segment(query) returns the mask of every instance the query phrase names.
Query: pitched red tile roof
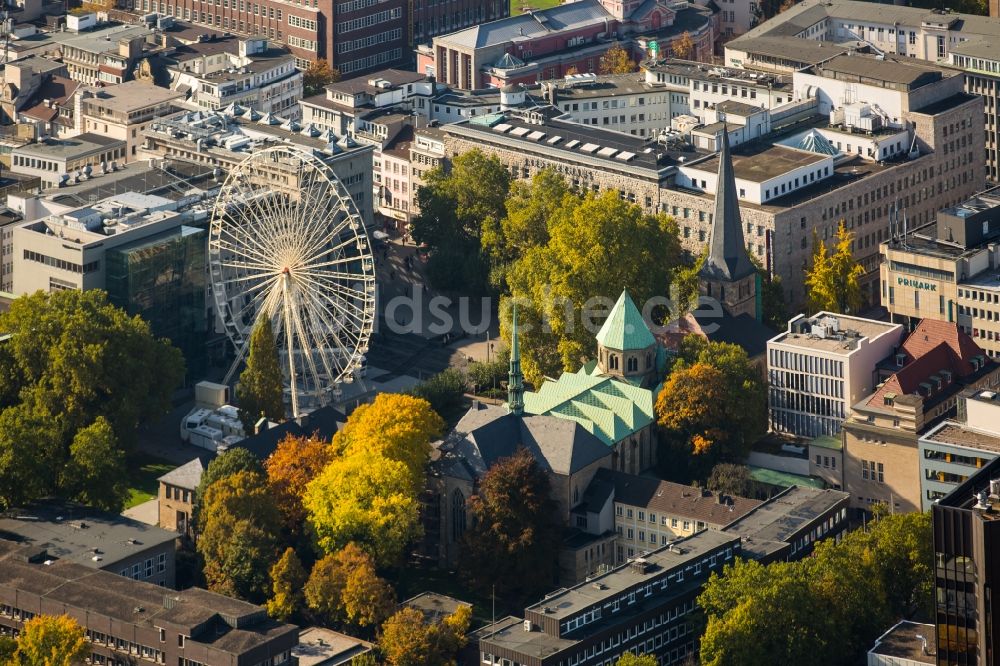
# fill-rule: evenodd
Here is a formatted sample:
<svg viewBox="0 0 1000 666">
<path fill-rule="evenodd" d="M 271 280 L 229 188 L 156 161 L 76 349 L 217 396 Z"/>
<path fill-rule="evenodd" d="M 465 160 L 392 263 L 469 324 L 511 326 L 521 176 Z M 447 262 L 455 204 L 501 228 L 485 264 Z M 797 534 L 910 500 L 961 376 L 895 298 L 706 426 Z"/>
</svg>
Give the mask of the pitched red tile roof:
<svg viewBox="0 0 1000 666">
<path fill-rule="evenodd" d="M 967 375 L 974 372 L 970 359 L 978 355 L 985 355 L 984 351 L 975 343 L 973 339 L 961 330 L 956 324 L 942 321 L 923 319 L 903 343 L 900 351 L 907 354 L 907 363 L 919 358 L 942 342 L 946 344 L 958 359 L 959 365 L 962 369 L 960 375 Z"/>
<path fill-rule="evenodd" d="M 80 83 L 62 76 L 54 75 L 38 89 L 31 99 L 19 110 L 20 114 L 36 119 L 51 122 L 58 114 L 58 108 L 52 108 L 43 103 L 49 99 L 57 107 L 67 101 L 76 91 L 79 87 Z"/>
<path fill-rule="evenodd" d="M 951 371 L 953 380 L 968 376 L 976 372 L 971 363 L 972 357 L 981 356 L 988 362 L 992 362 L 972 338 L 958 328 L 957 324 L 924 319 L 901 345 L 900 352 L 906 355 L 905 365 L 887 380 L 865 403 L 873 407 L 884 405 L 886 394 L 902 395 L 918 393 L 920 383 L 929 382 L 932 375 L 939 375 L 942 370 Z"/>
</svg>

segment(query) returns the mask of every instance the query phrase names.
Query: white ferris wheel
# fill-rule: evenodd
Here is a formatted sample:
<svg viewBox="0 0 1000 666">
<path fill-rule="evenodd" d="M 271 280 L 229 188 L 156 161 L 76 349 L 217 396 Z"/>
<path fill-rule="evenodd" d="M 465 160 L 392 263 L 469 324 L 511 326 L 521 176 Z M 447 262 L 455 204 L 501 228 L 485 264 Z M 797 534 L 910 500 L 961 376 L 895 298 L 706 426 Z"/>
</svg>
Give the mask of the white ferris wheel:
<svg viewBox="0 0 1000 666">
<path fill-rule="evenodd" d="M 246 355 L 252 330 L 262 318 L 271 319 L 293 418 L 341 396 L 341 385 L 353 382 L 367 349 L 375 318 L 375 270 L 370 244 L 357 208 L 338 177 L 315 155 L 295 147 L 281 146 L 256 151 L 230 171 L 214 207 L 209 234 L 209 260 L 214 301 L 227 334 L 236 349 L 236 359 L 224 381 L 228 384 Z"/>
</svg>

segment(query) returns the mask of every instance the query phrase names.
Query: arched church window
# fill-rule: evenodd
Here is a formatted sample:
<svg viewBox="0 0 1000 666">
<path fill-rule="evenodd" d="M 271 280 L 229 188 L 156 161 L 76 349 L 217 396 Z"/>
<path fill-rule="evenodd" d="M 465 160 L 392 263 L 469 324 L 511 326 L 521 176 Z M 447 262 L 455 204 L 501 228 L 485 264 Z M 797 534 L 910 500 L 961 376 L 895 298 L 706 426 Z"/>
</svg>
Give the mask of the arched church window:
<svg viewBox="0 0 1000 666">
<path fill-rule="evenodd" d="M 462 536 L 466 528 L 466 503 L 464 495 L 459 489 L 455 489 L 452 494 L 451 501 L 452 521 L 452 541 L 458 541 Z"/>
</svg>

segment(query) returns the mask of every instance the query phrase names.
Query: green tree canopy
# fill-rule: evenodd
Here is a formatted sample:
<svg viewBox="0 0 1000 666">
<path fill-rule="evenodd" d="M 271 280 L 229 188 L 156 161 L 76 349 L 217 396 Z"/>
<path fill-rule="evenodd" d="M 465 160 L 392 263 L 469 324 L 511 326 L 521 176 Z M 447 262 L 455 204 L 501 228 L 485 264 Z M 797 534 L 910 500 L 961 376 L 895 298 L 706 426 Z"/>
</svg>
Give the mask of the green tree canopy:
<svg viewBox="0 0 1000 666">
<path fill-rule="evenodd" d="M 283 380 L 276 343 L 269 318 L 263 317 L 252 330 L 249 346 L 249 351 L 246 366 L 240 376 L 236 391 L 240 417 L 245 431 L 252 434 L 254 425 L 262 415 L 273 422 L 281 422 L 285 420 L 285 410 L 283 398 Z"/>
<path fill-rule="evenodd" d="M 631 652 L 626 652 L 615 662 L 615 666 L 657 666 L 657 661 L 655 656 L 651 655 L 637 655 Z"/>
<path fill-rule="evenodd" d="M 383 624 L 380 645 L 388 666 L 447 666 L 455 663 L 455 656 L 459 649 L 464 646 L 471 621 L 471 607 L 461 606 L 456 611 L 439 622 L 429 622 L 419 610 L 409 607 L 402 608 L 393 615 Z"/>
<path fill-rule="evenodd" d="M 507 277 L 512 297 L 516 299 L 523 332 L 521 337 L 522 367 L 527 378 L 537 385 L 544 376 L 557 376 L 562 370 L 575 370 L 586 360 L 596 356 L 596 328 L 625 287 L 641 310 L 652 297 L 666 298 L 672 273 L 683 261 L 677 224 L 665 214 L 645 215 L 639 206 L 622 200 L 616 192 L 607 191 L 598 196 L 564 197 L 563 203 L 548 220 L 548 243 L 530 249 L 515 261 Z M 503 317 L 501 327 L 505 339 L 509 340 L 509 317 Z M 585 325 L 582 315 L 589 310 L 595 316 Z"/>
<path fill-rule="evenodd" d="M 464 577 L 471 587 L 484 594 L 494 590 L 497 596 L 511 603 L 525 601 L 544 592 L 552 586 L 558 546 L 560 542 L 560 526 L 555 518 L 556 508 L 551 496 L 548 477 L 528 451 L 522 447 L 512 456 L 498 460 L 482 478 L 476 495 L 469 499 L 469 508 L 473 518 L 471 528 L 465 534 L 462 544 L 463 550 L 460 565 Z"/>
<path fill-rule="evenodd" d="M 847 229 L 842 219 L 838 227 L 833 253 L 814 231 L 814 249 L 812 266 L 806 270 L 805 281 L 809 306 L 813 312 L 828 311 L 846 314 L 858 313 L 862 305 L 862 294 L 859 280 L 864 274 L 864 270 L 854 257 L 852 250 L 854 234 Z"/>
<path fill-rule="evenodd" d="M 211 460 L 202 474 L 199 484 L 195 492 L 193 518 L 196 531 L 200 529 L 198 517 L 201 511 L 202 502 L 208 488 L 218 480 L 245 471 L 251 472 L 264 476 L 264 468 L 258 457 L 247 449 L 240 447 L 235 447 L 217 456 Z"/>
<path fill-rule="evenodd" d="M 264 475 L 258 472 L 240 471 L 220 479 L 209 485 L 202 500 L 201 533 L 197 541 L 197 549 L 204 561 L 204 574 L 210 590 L 261 604 L 267 598 L 270 588 L 269 569 L 278 557 L 279 537 L 282 523 L 280 513 L 270 492 Z"/>
<path fill-rule="evenodd" d="M 753 666 L 780 663 L 818 663 L 836 666 L 860 663 L 876 637 L 901 617 L 912 617 L 916 611 L 927 612 L 933 586 L 932 553 L 929 513 L 887 516 L 872 524 L 867 532 L 859 530 L 849 533 L 839 544 L 828 540 L 816 545 L 814 556 L 790 563 L 776 562 L 768 565 L 741 560 L 726 566 L 723 575 L 713 574 L 697 601 L 707 615 L 707 626 L 701 641 L 701 659 L 706 666 L 730 665 Z"/>
<path fill-rule="evenodd" d="M 427 273 L 436 287 L 444 289 L 460 289 L 465 293 L 478 293 L 485 290 L 487 278 L 485 266 L 480 256 L 480 244 L 484 226 L 498 222 L 505 215 L 505 201 L 510 185 L 510 175 L 496 157 L 488 157 L 480 150 L 473 150 L 454 157 L 450 169 L 439 168 L 432 170 L 425 176 L 424 185 L 416 192 L 420 212 L 411 223 L 411 234 L 416 242 L 426 244 L 431 251 Z"/>
<path fill-rule="evenodd" d="M 304 602 L 303 587 L 307 579 L 307 575 L 298 556 L 293 548 L 288 547 L 277 562 L 272 567 L 270 571 L 272 594 L 267 603 L 268 612 L 271 617 L 284 621 L 288 620 L 300 610 Z"/>
<path fill-rule="evenodd" d="M 448 368 L 430 377 L 414 387 L 411 392 L 415 396 L 428 402 L 436 413 L 447 415 L 461 409 L 468 383 L 465 374 L 457 368 Z"/>
<path fill-rule="evenodd" d="M 104 292 L 71 290 L 52 293 L 39 292 L 13 300 L 8 312 L 0 314 L 0 331 L 10 335 L 0 347 L 0 506 L 7 506 L 46 496 L 73 497 L 86 501 L 99 500 L 104 508 L 120 510 L 123 496 L 115 485 L 92 496 L 82 496 L 74 475 L 84 473 L 108 479 L 121 478 L 121 452 L 131 450 L 139 423 L 156 417 L 169 410 L 172 393 L 181 382 L 185 370 L 181 353 L 167 342 L 153 337 L 147 323 L 108 303 Z M 101 448 L 109 454 L 103 458 L 93 453 Z"/>
<path fill-rule="evenodd" d="M 70 446 L 70 459 L 64 471 L 65 477 L 61 485 L 74 497 L 83 503 L 110 511 L 119 511 L 128 497 L 128 486 L 124 452 L 118 447 L 115 435 L 108 420 L 100 416 L 89 426 L 77 432 Z"/>
</svg>

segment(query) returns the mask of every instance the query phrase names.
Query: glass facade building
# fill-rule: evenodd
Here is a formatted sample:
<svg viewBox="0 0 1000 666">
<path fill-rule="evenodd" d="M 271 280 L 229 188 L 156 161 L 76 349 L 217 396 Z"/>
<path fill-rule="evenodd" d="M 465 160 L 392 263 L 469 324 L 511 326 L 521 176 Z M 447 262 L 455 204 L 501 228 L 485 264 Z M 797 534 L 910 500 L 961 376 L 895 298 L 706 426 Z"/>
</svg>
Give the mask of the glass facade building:
<svg viewBox="0 0 1000 666">
<path fill-rule="evenodd" d="M 209 335 L 206 305 L 207 270 L 207 235 L 204 229 L 186 226 L 180 226 L 169 231 L 109 250 L 106 256 L 106 287 L 110 301 L 133 315 L 139 315 L 150 324 L 154 336 L 168 338 L 184 355 L 188 380 L 204 376 L 207 363 L 206 347 Z"/>
<path fill-rule="evenodd" d="M 935 607 L 937 631 L 937 664 L 951 666 L 986 666 L 994 664 L 995 617 L 992 612 L 992 589 L 1000 579 L 1000 492 L 1000 485 L 990 482 L 1000 478 L 1000 459 L 995 459 L 932 506 L 933 534 L 935 557 Z"/>
</svg>

